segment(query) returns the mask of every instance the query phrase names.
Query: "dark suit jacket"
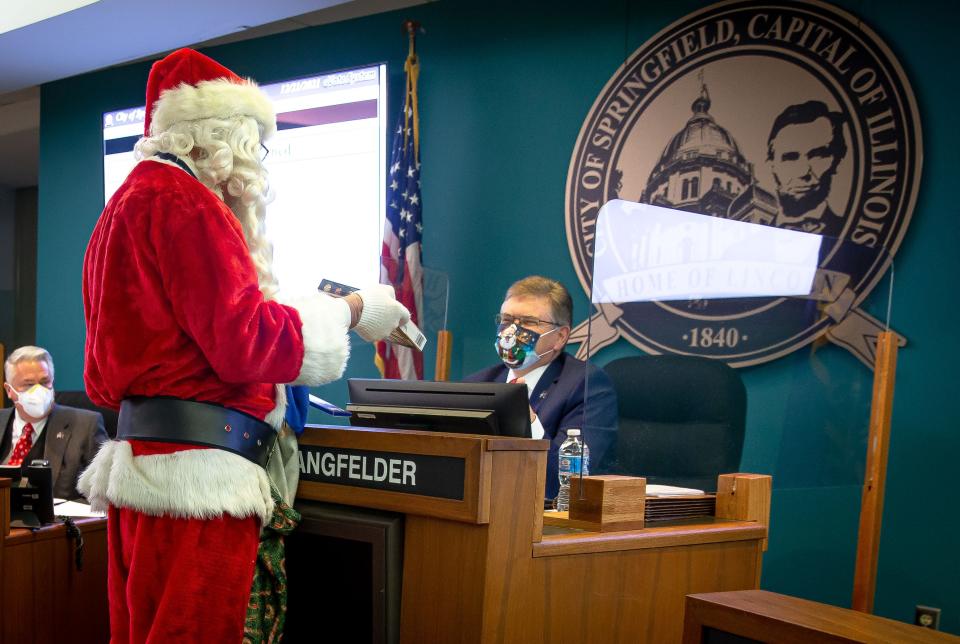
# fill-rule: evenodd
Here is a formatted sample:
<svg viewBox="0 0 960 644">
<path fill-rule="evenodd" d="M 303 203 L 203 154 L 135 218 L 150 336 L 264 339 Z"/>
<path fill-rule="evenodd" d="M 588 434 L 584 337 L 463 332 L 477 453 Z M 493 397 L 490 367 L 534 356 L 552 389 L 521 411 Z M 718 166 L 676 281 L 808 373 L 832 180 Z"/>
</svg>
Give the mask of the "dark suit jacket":
<svg viewBox="0 0 960 644">
<path fill-rule="evenodd" d="M 41 435 L 34 445 L 24 462 L 28 463 L 34 458 L 43 458 L 50 462 L 54 497 L 76 499 L 82 497 L 75 487 L 80 473 L 89 465 L 100 446 L 107 438 L 102 417 L 99 413 L 55 404 Z M 5 459 L 12 448 L 12 423 L 15 407 L 0 409 L 0 427 L 2 434 L 0 441 L 0 459 Z"/>
<path fill-rule="evenodd" d="M 608 376 L 601 370 L 585 363 L 564 352 L 549 364 L 530 397 L 531 405 L 544 427 L 544 438 L 551 441 L 547 462 L 546 497 L 554 498 L 559 490 L 558 469 L 558 449 L 565 439 L 567 429 L 580 428 L 584 439 L 590 450 L 590 465 L 595 468 L 615 439 L 617 427 L 617 403 L 615 390 Z M 504 382 L 508 371 L 507 367 L 501 363 L 465 377 L 466 382 Z M 587 383 L 586 421 L 584 419 L 584 388 Z"/>
</svg>

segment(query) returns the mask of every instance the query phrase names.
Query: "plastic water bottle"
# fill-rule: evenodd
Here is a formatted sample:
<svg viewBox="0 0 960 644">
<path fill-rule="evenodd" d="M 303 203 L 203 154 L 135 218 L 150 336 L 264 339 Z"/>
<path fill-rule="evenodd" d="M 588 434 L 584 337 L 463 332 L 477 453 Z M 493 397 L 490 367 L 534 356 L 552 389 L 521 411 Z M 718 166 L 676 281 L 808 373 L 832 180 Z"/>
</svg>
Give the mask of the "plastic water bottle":
<svg viewBox="0 0 960 644">
<path fill-rule="evenodd" d="M 582 440 L 579 429 L 569 429 L 567 433 L 567 438 L 561 445 L 559 451 L 559 465 L 558 469 L 560 486 L 555 505 L 557 511 L 569 511 L 569 503 L 571 479 L 577 478 L 582 473 L 586 477 L 589 473 L 589 449 Z"/>
</svg>

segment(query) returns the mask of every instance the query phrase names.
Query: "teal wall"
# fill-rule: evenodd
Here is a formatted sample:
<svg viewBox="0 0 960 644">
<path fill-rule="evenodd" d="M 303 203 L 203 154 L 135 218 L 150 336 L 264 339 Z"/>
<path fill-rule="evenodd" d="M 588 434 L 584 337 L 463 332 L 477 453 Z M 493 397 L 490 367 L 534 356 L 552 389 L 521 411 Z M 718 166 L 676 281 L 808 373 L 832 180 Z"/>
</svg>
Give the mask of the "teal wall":
<svg viewBox="0 0 960 644">
<path fill-rule="evenodd" d="M 211 49 L 209 53 L 238 72 L 269 82 L 330 69 L 387 61 L 395 95 L 406 47 L 398 26 L 406 16 L 421 20 L 427 31 L 420 39 L 425 264 L 449 273 L 452 289 L 449 324 L 455 338 L 452 373 L 455 378 L 492 362 L 490 319 L 506 286 L 518 276 L 543 271 L 571 285 L 579 320 L 587 307 L 567 251 L 563 215 L 566 172 L 573 144 L 595 96 L 624 58 L 651 35 L 700 4 L 692 0 L 641 4 L 597 0 L 589 3 L 553 3 L 547 12 L 539 4 L 440 2 L 407 10 Z M 913 221 L 897 258 L 893 327 L 911 340 L 900 356 L 890 452 L 876 609 L 879 614 L 909 622 L 915 603 L 942 607 L 944 629 L 960 633 L 960 556 L 952 538 L 959 530 L 952 473 L 960 446 L 954 371 L 960 352 L 954 331 L 960 322 L 960 309 L 941 298 L 960 269 L 958 208 L 953 198 L 958 89 L 947 71 L 958 11 L 953 5 L 878 0 L 839 3 L 860 16 L 892 47 L 910 78 L 920 106 L 925 140 L 924 182 Z M 749 391 L 749 418 L 742 470 L 773 474 L 775 487 L 769 549 L 764 560 L 764 588 L 849 606 L 872 375 L 846 351 L 826 345 L 798 351 L 780 360 L 741 371 Z M 37 338 L 56 355 L 59 388 L 82 387 L 83 324 L 80 277 L 84 247 L 101 208 L 100 114 L 142 102 L 148 65 L 140 63 L 44 85 L 42 95 Z M 371 350 L 357 343 L 348 376 L 374 376 Z M 638 351 L 622 341 L 599 354 L 599 363 Z M 343 403 L 346 389 L 342 383 L 322 389 L 321 395 Z M 866 307 L 878 313 L 886 309 L 886 298 L 879 288 Z"/>
</svg>

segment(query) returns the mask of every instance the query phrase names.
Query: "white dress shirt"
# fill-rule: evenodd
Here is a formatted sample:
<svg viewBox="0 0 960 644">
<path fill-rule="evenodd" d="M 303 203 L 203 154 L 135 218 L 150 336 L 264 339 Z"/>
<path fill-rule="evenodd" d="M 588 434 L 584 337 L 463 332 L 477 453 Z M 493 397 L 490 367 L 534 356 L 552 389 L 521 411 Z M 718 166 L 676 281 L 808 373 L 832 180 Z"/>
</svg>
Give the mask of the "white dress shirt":
<svg viewBox="0 0 960 644">
<path fill-rule="evenodd" d="M 523 376 L 518 376 L 523 378 L 528 389 L 528 398 L 532 397 L 535 388 L 549 365 L 549 363 L 534 369 Z M 544 429 L 539 417 L 535 417 L 531 424 L 531 436 L 535 439 L 542 439 L 544 436 Z M 505 382 L 509 382 L 513 380 L 517 377 L 512 369 L 508 369 Z"/>
</svg>

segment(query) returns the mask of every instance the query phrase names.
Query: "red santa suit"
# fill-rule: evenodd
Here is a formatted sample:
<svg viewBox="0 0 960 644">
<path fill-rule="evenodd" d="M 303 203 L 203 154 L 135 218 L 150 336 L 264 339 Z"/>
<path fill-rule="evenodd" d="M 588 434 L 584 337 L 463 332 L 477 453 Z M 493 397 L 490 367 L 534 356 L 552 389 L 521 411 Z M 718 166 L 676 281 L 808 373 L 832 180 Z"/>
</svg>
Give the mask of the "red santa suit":
<svg viewBox="0 0 960 644">
<path fill-rule="evenodd" d="M 83 292 L 87 329 L 85 375 L 86 390 L 96 404 L 114 408 L 132 396 L 169 397 L 213 403 L 254 416 L 278 427 L 286 410 L 281 383 L 318 384 L 340 378 L 348 357 L 349 308 L 342 302 L 319 294 L 288 305 L 264 299 L 241 225 L 222 199 L 178 164 L 153 157 L 140 162 L 109 201 L 92 234 L 84 263 Z M 273 512 L 269 481 L 262 466 L 228 451 L 168 442 L 124 440 L 107 443 L 81 478 L 80 488 L 95 507 L 109 510 L 109 586 L 113 642 L 240 642 L 261 525 Z M 276 126 L 270 102 L 256 86 L 194 51 L 180 50 L 155 65 L 148 86 L 148 132 L 158 133 L 179 120 L 244 115 L 258 119 L 266 139 Z"/>
</svg>

